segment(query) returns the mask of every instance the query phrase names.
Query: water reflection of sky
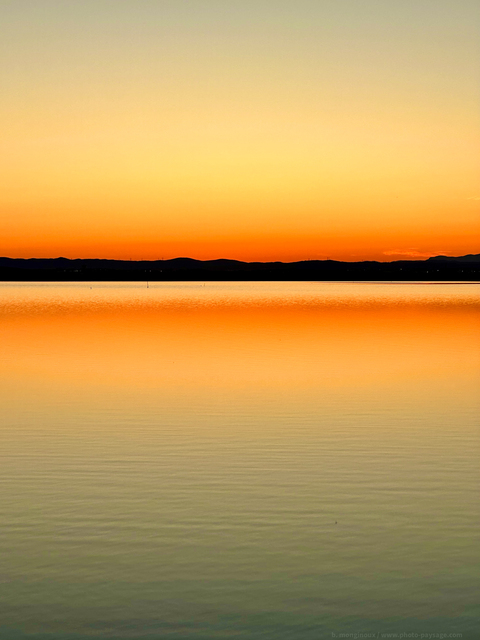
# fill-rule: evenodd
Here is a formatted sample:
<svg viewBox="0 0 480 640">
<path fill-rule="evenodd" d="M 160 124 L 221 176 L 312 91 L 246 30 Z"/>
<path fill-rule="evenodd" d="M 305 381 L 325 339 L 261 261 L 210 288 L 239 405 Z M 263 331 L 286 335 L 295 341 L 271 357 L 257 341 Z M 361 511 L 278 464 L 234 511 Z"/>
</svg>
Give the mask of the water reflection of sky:
<svg viewBox="0 0 480 640">
<path fill-rule="evenodd" d="M 38 638 L 128 637 L 123 630 L 131 629 L 134 637 L 275 637 L 322 638 L 333 632 L 367 631 L 460 632 L 473 639 L 478 620 L 474 608 L 478 586 L 478 426 L 480 375 L 479 286 L 282 283 L 151 284 L 97 284 L 0 285 L 1 360 L 0 364 L 1 480 L 10 488 L 2 507 L 1 543 L 6 552 L 5 622 L 0 623 L 0 639 L 37 631 Z"/>
</svg>

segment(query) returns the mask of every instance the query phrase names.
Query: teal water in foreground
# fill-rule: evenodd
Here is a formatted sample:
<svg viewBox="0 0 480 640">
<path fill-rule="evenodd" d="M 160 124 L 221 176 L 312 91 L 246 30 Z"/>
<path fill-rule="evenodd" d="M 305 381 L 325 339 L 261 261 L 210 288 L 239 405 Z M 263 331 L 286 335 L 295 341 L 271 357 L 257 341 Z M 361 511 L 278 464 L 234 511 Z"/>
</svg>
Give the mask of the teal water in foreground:
<svg viewBox="0 0 480 640">
<path fill-rule="evenodd" d="M 128 283 L 0 283 L 0 438 L 1 521 L 0 640 L 84 640 L 92 638 L 259 639 L 313 639 L 370 634 L 374 637 L 480 638 L 479 503 L 480 285 L 476 284 L 208 283 Z"/>
</svg>

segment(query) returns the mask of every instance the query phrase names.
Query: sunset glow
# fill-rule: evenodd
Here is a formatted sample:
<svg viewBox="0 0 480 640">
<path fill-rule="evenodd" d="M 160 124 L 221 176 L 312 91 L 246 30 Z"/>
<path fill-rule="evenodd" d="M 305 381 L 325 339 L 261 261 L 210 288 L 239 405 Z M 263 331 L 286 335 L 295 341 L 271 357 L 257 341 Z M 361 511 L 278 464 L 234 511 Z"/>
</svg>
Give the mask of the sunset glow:
<svg viewBox="0 0 480 640">
<path fill-rule="evenodd" d="M 251 1 L 125 0 L 58 3 L 50 0 L 2 2 L 0 17 L 3 58 L 1 121 L 0 255 L 14 257 L 157 259 L 184 256 L 201 259 L 232 258 L 244 260 L 363 259 L 389 260 L 478 253 L 480 238 L 479 111 L 480 9 L 476 0 L 354 1 Z"/>
</svg>

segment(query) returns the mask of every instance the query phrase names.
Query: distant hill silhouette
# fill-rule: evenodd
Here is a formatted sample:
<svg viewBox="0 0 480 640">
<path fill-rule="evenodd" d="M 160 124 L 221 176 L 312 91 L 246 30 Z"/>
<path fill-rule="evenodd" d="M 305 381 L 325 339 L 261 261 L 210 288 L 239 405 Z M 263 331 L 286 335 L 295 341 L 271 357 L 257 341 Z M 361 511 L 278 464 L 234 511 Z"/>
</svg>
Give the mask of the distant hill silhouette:
<svg viewBox="0 0 480 640">
<path fill-rule="evenodd" d="M 480 262 L 480 254 L 468 254 L 468 255 L 457 257 L 446 256 L 442 255 L 428 258 L 429 261 L 433 261 L 466 262 Z"/>
<path fill-rule="evenodd" d="M 425 280 L 434 281 L 443 280 L 480 281 L 480 254 L 457 257 L 437 256 L 422 260 L 402 260 L 391 262 L 366 261 L 360 262 L 344 262 L 332 260 L 317 260 L 286 263 L 280 262 L 246 262 L 224 259 L 202 261 L 184 257 L 167 260 L 137 261 L 124 260 L 55 258 L 51 259 L 24 259 L 0 258 L 0 281 L 203 281 L 280 280 L 302 281 L 306 280 L 329 281 L 402 281 Z"/>
</svg>

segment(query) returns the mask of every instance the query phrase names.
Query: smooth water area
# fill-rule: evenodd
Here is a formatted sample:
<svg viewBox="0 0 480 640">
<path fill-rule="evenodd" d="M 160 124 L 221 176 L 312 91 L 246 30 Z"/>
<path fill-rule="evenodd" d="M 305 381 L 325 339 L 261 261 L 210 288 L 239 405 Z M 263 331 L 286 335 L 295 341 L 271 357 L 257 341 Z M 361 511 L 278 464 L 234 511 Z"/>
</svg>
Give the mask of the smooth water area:
<svg viewBox="0 0 480 640">
<path fill-rule="evenodd" d="M 139 283 L 0 283 L 0 552 L 0 640 L 83 640 L 88 638 L 263 639 L 313 639 L 370 634 L 374 637 L 480 637 L 479 487 L 480 329 L 480 285 L 467 283 L 247 283 Z"/>
</svg>

